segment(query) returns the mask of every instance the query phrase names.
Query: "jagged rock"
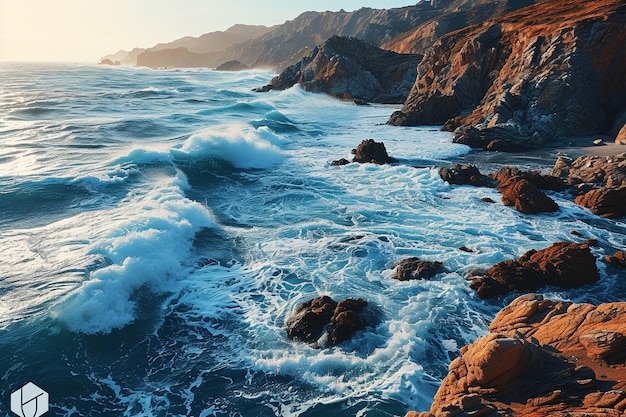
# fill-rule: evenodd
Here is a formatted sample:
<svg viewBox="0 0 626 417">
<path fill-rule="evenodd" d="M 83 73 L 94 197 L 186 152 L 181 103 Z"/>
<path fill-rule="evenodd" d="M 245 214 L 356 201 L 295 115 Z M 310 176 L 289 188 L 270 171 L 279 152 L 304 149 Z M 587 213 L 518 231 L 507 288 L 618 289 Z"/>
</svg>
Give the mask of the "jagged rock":
<svg viewBox="0 0 626 417">
<path fill-rule="evenodd" d="M 450 364 L 448 373 L 437 392 L 429 412 L 425 413 L 409 412 L 406 417 L 438 417 L 488 415 L 517 417 L 526 416 L 554 416 L 621 417 L 626 409 L 626 368 L 624 343 L 626 339 L 626 303 L 611 303 L 598 306 L 548 300 L 539 295 L 531 294 L 517 298 L 497 314 L 490 326 L 490 333 L 461 350 L 461 356 Z"/>
<path fill-rule="evenodd" d="M 268 88 L 282 90 L 298 84 L 306 91 L 328 94 L 343 99 L 355 100 L 363 102 L 401 103 L 406 99 L 417 74 L 416 69 L 421 56 L 402 54 L 384 50 L 356 38 L 333 36 L 295 64 L 287 68 L 278 76 L 271 80 Z"/>
<path fill-rule="evenodd" d="M 368 303 L 362 299 L 355 299 L 349 298 L 339 302 L 335 310 L 328 327 L 328 341 L 330 346 L 335 346 L 351 338 L 357 331 L 365 329 L 368 323 L 363 314 L 363 310 L 367 307 Z"/>
<path fill-rule="evenodd" d="M 589 209 L 594 214 L 607 218 L 620 218 L 626 216 L 626 185 L 619 187 L 606 187 L 592 190 L 583 195 L 576 197 L 575 202 L 576 204 Z"/>
<path fill-rule="evenodd" d="M 618 251 L 612 255 L 607 255 L 604 259 L 604 260 L 607 264 L 624 268 L 626 268 L 626 252 L 622 251 Z"/>
<path fill-rule="evenodd" d="M 418 78 L 401 111 L 393 114 L 388 123 L 398 125 L 422 125 L 443 124 L 446 130 L 455 131 L 455 141 L 475 147 L 494 150 L 521 150 L 541 146 L 547 142 L 570 136 L 601 135 L 610 129 L 612 120 L 624 107 L 623 99 L 626 95 L 626 51 L 620 47 L 626 40 L 622 0 L 615 0 L 570 2 L 566 0 L 554 0 L 533 5 L 498 18 L 444 35 L 426 52 L 418 67 Z"/>
<path fill-rule="evenodd" d="M 387 164 L 395 162 L 396 160 L 388 155 L 387 151 L 383 142 L 377 142 L 372 139 L 368 139 L 362 141 L 356 149 L 353 162 L 364 163 Z"/>
<path fill-rule="evenodd" d="M 601 186 L 618 187 L 626 184 L 626 152 L 621 154 L 610 156 L 582 156 L 573 161 L 563 157 L 558 158 L 551 172 L 551 175 L 565 179 L 570 185 L 587 184 L 591 183 Z"/>
<path fill-rule="evenodd" d="M 576 288 L 599 281 L 599 276 L 595 258 L 591 252 L 588 245 L 568 242 L 558 242 L 547 248 L 539 251 L 533 250 L 529 251 L 516 260 L 508 260 L 500 262 L 488 269 L 485 275 L 472 277 L 471 288 L 476 290 L 481 298 L 489 298 L 513 291 L 525 291 L 534 290 L 544 285 L 553 285 L 566 288 Z"/>
<path fill-rule="evenodd" d="M 364 313 L 368 304 L 365 300 L 348 298 L 343 300 L 338 303 L 328 296 L 321 296 L 300 304 L 296 309 L 294 313 L 286 322 L 287 335 L 289 339 L 305 342 L 316 346 L 320 344 L 328 346 L 334 346 L 349 339 L 357 331 L 363 329 L 373 321 Z"/>
<path fill-rule="evenodd" d="M 470 185 L 482 187 L 488 187 L 495 188 L 497 184 L 494 180 L 487 176 L 480 173 L 476 166 L 467 164 L 463 165 L 459 164 L 454 164 L 449 167 L 444 167 L 439 170 L 439 174 L 442 179 L 450 184 L 465 185 Z"/>
<path fill-rule="evenodd" d="M 303 303 L 298 306 L 293 314 L 288 320 L 286 324 L 288 338 L 294 340 L 302 341 L 310 344 L 316 343 L 321 336 L 324 329 L 330 321 L 338 304 L 331 298 L 327 296 L 322 296 Z"/>
<path fill-rule="evenodd" d="M 533 214 L 547 212 L 553 212 L 559 210 L 558 204 L 530 182 L 522 178 L 515 177 L 505 181 L 499 185 L 498 190 L 502 195 L 502 200 L 503 204 L 514 207 L 519 211 L 526 214 Z"/>
<path fill-rule="evenodd" d="M 241 71 L 250 69 L 248 65 L 244 64 L 237 60 L 231 60 L 222 64 L 215 68 L 216 71 Z"/>
<path fill-rule="evenodd" d="M 429 279 L 443 271 L 443 265 L 441 262 L 433 261 L 423 261 L 416 257 L 410 257 L 399 262 L 396 266 L 396 272 L 394 276 L 395 279 L 402 281 L 421 279 Z"/>
<path fill-rule="evenodd" d="M 506 166 L 499 169 L 492 177 L 499 183 L 504 183 L 513 178 L 522 178 L 530 182 L 538 188 L 543 190 L 562 191 L 568 187 L 564 180 L 556 176 L 550 175 L 544 175 L 537 171 L 523 171 L 515 167 L 510 166 Z"/>
</svg>

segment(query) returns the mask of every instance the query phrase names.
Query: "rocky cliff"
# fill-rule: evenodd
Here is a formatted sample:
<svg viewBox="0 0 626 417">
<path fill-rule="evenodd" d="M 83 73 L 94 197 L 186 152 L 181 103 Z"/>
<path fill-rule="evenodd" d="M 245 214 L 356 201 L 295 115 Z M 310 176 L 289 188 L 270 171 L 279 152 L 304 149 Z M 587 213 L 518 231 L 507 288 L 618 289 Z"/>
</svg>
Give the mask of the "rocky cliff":
<svg viewBox="0 0 626 417">
<path fill-rule="evenodd" d="M 451 363 L 448 374 L 435 396 L 430 412 L 422 413 L 409 412 L 406 417 L 455 416 L 559 416 L 622 417 L 626 408 L 626 303 L 613 303 L 596 306 L 548 300 L 539 295 L 525 295 L 515 300 L 495 317 L 490 327 L 490 334 L 461 349 L 461 356 Z"/>
<path fill-rule="evenodd" d="M 622 46 L 626 43 L 626 4 L 621 0 L 588 0 L 573 2 L 566 0 L 551 0 L 521 9 L 502 17 L 443 36 L 425 55 L 418 67 L 418 78 L 402 110 L 393 114 L 388 123 L 398 125 L 443 125 L 446 130 L 455 130 L 455 141 L 491 150 L 516 150 L 539 146 L 557 138 L 606 133 L 626 105 L 626 51 Z"/>
<path fill-rule="evenodd" d="M 367 42 L 354 38 L 333 36 L 297 63 L 287 68 L 278 76 L 271 80 L 270 84 L 262 89 L 264 91 L 272 89 L 286 89 L 297 83 L 306 91 L 324 93 L 344 99 L 352 99 L 384 103 L 402 103 L 406 98 L 417 75 L 416 68 L 421 56 L 417 55 L 401 54 L 381 49 Z"/>
</svg>

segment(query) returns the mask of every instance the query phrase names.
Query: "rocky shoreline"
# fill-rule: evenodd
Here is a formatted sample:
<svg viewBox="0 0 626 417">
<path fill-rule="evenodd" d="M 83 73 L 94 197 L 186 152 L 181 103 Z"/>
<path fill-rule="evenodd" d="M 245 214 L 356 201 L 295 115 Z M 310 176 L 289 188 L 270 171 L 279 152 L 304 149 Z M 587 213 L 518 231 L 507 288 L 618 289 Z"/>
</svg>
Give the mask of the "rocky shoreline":
<svg viewBox="0 0 626 417">
<path fill-rule="evenodd" d="M 598 260 L 589 248 L 599 243 L 571 230 L 572 241 L 555 243 L 549 247 L 530 251 L 517 259 L 501 261 L 486 271 L 471 272 L 465 278 L 482 299 L 501 296 L 510 292 L 523 293 L 497 314 L 489 327 L 490 333 L 460 350 L 460 356 L 452 362 L 428 412 L 408 412 L 407 417 L 501 416 L 557 416 L 620 417 L 626 412 L 626 301 L 596 305 L 550 300 L 531 292 L 550 287 L 576 288 L 593 284 L 601 279 L 598 263 L 603 261 L 610 274 L 626 274 L 626 253 L 618 248 L 604 248 L 605 255 Z M 476 165 L 454 163 L 439 169 L 441 179 L 453 185 L 498 188 L 502 194 L 502 204 L 530 216 L 541 215 L 542 211 L 530 212 L 506 201 L 528 198 L 528 191 L 522 187 L 510 193 L 510 183 L 532 185 L 531 199 L 538 192 L 548 198 L 541 190 L 560 193 L 599 216 L 620 221 L 625 217 L 626 198 L 609 198 L 597 206 L 606 208 L 614 203 L 617 207 L 610 210 L 611 215 L 588 206 L 582 197 L 604 190 L 622 190 L 626 185 L 626 152 L 604 156 L 584 154 L 582 147 L 578 158 L 570 158 L 561 153 L 554 155 L 556 161 L 548 173 L 505 165 L 485 176 Z M 371 309 L 363 315 L 368 301 L 348 299 L 338 303 L 327 297 L 320 297 L 299 306 L 287 323 L 288 337 L 322 347 L 335 346 L 376 321 Z M 392 278 L 400 280 L 431 279 L 448 270 L 441 262 L 413 257 L 397 261 Z M 330 167 L 352 163 L 397 163 L 387 152 L 384 144 L 370 139 L 364 141 L 353 151 L 354 161 L 334 161 Z M 340 309 L 339 317 L 336 308 L 343 303 L 353 307 Z M 339 325 L 342 329 L 340 338 L 333 336 Z M 505 154 L 508 159 L 516 154 Z M 478 151 L 474 156 L 485 155 Z"/>
</svg>

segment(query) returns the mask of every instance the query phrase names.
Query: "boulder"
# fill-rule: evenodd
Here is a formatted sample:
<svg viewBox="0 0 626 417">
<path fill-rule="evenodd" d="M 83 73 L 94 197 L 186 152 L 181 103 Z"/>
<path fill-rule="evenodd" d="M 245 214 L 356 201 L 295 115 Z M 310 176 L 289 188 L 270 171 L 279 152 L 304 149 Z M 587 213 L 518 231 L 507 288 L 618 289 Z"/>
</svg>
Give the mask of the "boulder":
<svg viewBox="0 0 626 417">
<path fill-rule="evenodd" d="M 338 304 L 331 298 L 327 296 L 321 296 L 300 304 L 296 309 L 294 313 L 288 320 L 286 324 L 287 331 L 287 335 L 289 339 L 301 341 L 312 344 L 316 343 L 322 335 L 324 329 L 329 323 Z"/>
<path fill-rule="evenodd" d="M 387 164 L 395 162 L 396 160 L 388 155 L 387 151 L 383 142 L 377 142 L 372 139 L 368 139 L 362 141 L 356 149 L 353 161 L 355 162 L 364 163 Z"/>
<path fill-rule="evenodd" d="M 341 166 L 350 164 L 350 161 L 344 158 L 342 158 L 338 160 L 334 160 L 331 162 L 331 166 Z"/>
<path fill-rule="evenodd" d="M 599 216 L 607 218 L 617 218 L 626 217 L 626 185 L 618 187 L 605 187 L 598 189 L 594 189 L 586 193 L 575 198 L 575 203 L 583 207 L 587 208 L 593 213 Z"/>
<path fill-rule="evenodd" d="M 348 298 L 343 300 L 338 303 L 328 296 L 321 296 L 298 305 L 292 316 L 286 322 L 287 335 L 289 339 L 308 343 L 317 347 L 321 345 L 328 346 L 335 346 L 349 339 L 356 332 L 373 323 L 365 311 L 368 304 L 365 300 Z"/>
<path fill-rule="evenodd" d="M 406 417 L 497 416 L 556 416 L 621 417 L 626 409 L 626 343 L 626 303 L 611 303 L 598 306 L 548 300 L 539 295 L 529 294 L 516 299 L 498 313 L 490 325 L 490 333 L 460 350 L 461 355 L 450 364 L 448 373 L 437 392 L 429 412 L 409 412 Z"/>
<path fill-rule="evenodd" d="M 363 313 L 368 304 L 365 300 L 348 298 L 339 302 L 336 308 L 328 326 L 328 345 L 335 346 L 351 338 L 357 331 L 362 330 L 369 324 Z"/>
<path fill-rule="evenodd" d="M 394 278 L 401 281 L 429 279 L 443 271 L 443 265 L 441 262 L 433 261 L 423 261 L 416 257 L 410 257 L 399 262 L 396 266 L 396 271 Z"/>
<path fill-rule="evenodd" d="M 482 187 L 488 187 L 495 188 L 497 184 L 494 180 L 487 176 L 480 173 L 476 166 L 467 164 L 464 165 L 456 163 L 449 167 L 443 167 L 439 170 L 439 174 L 442 179 L 450 184 L 465 185 L 470 185 Z"/>
<path fill-rule="evenodd" d="M 515 177 L 499 184 L 498 190 L 502 195 L 502 202 L 507 206 L 513 206 L 519 211 L 526 214 L 533 214 L 547 212 L 554 212 L 559 210 L 558 205 L 549 197 L 538 188 L 526 179 Z"/>
<path fill-rule="evenodd" d="M 508 260 L 497 263 L 486 271 L 485 275 L 476 276 L 471 278 L 471 288 L 476 290 L 481 298 L 488 298 L 506 294 L 512 291 L 525 291 L 534 290 L 545 285 L 553 285 L 565 288 L 576 288 L 599 281 L 599 276 L 596 261 L 588 245 L 569 242 L 557 242 L 548 248 L 541 250 L 531 250 L 526 253 L 516 260 Z"/>
</svg>

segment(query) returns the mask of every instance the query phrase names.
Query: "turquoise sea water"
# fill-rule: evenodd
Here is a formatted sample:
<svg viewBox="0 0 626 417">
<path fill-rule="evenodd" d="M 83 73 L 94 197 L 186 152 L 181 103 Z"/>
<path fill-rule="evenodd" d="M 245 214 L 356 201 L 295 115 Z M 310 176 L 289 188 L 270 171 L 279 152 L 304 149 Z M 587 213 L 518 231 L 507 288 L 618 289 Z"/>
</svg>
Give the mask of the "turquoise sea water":
<svg viewBox="0 0 626 417">
<path fill-rule="evenodd" d="M 230 73 L 207 70 L 154 70 L 75 65 L 0 64 L 0 415 L 10 415 L 10 394 L 30 380 L 50 394 L 50 416 L 388 416 L 428 409 L 437 388 L 459 348 L 486 333 L 489 321 L 513 296 L 483 302 L 469 287 L 464 274 L 560 241 L 596 237 L 601 245 L 593 250 L 598 259 L 612 249 L 626 249 L 625 223 L 599 219 L 573 204 L 564 194 L 551 193 L 562 209 L 554 214 L 527 216 L 498 204 L 483 204 L 481 197 L 500 198 L 494 189 L 451 186 L 440 179 L 436 168 L 470 151 L 434 127 L 401 128 L 384 125 L 395 106 L 357 106 L 297 89 L 261 94 L 250 91 L 267 83 L 274 74 L 257 71 Z M 321 350 L 287 340 L 283 323 L 299 303 L 324 293 L 336 299 L 361 296 L 380 311 L 380 322 L 338 347 Z M 590 302 L 624 300 L 626 280 L 599 263 L 602 280 L 596 285 L 572 291 L 544 288 L 547 296 Z M 395 262 L 411 255 L 443 262 L 447 271 L 429 281 L 401 282 L 390 279 Z M 367 137 L 383 142 L 398 164 L 330 166 L 332 159 L 349 158 L 351 150 Z M 569 231 L 578 230 L 585 238 L 574 238 Z"/>
</svg>

